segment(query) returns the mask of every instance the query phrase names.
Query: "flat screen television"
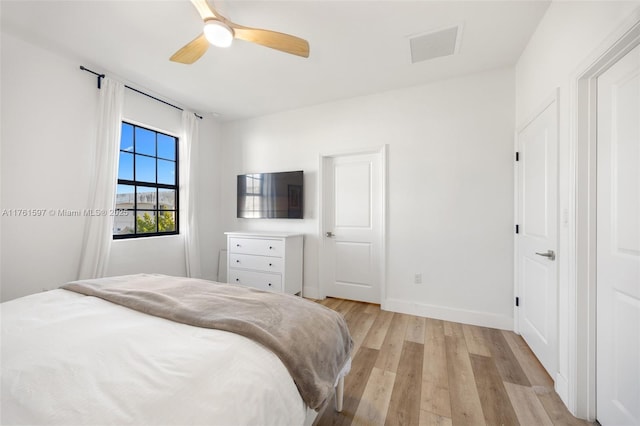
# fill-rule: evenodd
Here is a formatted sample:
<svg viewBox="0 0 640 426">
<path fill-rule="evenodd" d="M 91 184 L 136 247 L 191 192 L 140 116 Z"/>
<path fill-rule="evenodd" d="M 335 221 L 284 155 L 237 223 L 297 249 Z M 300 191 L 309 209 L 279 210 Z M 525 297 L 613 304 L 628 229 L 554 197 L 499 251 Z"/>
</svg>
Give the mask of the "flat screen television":
<svg viewBox="0 0 640 426">
<path fill-rule="evenodd" d="M 237 218 L 272 218 L 303 219 L 303 171 L 289 171 L 287 172 L 263 173 L 246 174 L 237 176 Z"/>
</svg>

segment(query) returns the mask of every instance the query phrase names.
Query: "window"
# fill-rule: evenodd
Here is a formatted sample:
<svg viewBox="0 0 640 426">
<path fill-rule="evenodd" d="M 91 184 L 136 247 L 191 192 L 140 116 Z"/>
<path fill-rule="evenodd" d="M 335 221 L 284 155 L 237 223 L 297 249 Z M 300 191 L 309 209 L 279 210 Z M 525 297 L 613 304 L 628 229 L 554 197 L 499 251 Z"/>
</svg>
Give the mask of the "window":
<svg viewBox="0 0 640 426">
<path fill-rule="evenodd" d="M 116 239 L 178 234 L 178 138 L 123 121 L 122 126 L 119 159 L 119 165 L 116 196 L 116 205 L 117 213 L 114 218 L 113 237 Z"/>
</svg>

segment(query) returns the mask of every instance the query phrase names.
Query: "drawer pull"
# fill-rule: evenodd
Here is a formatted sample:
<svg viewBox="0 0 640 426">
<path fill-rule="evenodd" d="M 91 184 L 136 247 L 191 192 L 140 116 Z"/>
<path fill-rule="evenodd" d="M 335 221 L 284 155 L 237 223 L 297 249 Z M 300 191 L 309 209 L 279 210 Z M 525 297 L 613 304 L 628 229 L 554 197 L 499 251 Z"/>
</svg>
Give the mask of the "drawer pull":
<svg viewBox="0 0 640 426">
<path fill-rule="evenodd" d="M 269 249 L 272 250 L 273 248 L 273 246 L 269 246 Z"/>
<path fill-rule="evenodd" d="M 241 280 L 238 278 L 236 278 L 235 281 L 238 282 Z"/>
<path fill-rule="evenodd" d="M 269 285 L 271 288 L 272 284 L 273 283 L 268 283 L 268 287 Z"/>
<path fill-rule="evenodd" d="M 237 258 L 236 263 L 240 263 L 240 259 L 239 261 Z"/>
<path fill-rule="evenodd" d="M 269 266 L 273 266 L 272 263 L 269 263 Z"/>
<path fill-rule="evenodd" d="M 236 244 L 236 247 L 241 247 L 240 244 Z"/>
</svg>

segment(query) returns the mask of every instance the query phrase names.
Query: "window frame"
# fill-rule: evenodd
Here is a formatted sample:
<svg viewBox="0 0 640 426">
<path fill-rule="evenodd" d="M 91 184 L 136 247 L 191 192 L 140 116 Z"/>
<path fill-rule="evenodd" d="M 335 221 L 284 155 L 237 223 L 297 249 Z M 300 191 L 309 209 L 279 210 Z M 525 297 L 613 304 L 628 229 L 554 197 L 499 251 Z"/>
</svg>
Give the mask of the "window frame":
<svg viewBox="0 0 640 426">
<path fill-rule="evenodd" d="M 117 240 L 141 238 L 176 235 L 179 235 L 179 207 L 179 201 L 180 197 L 179 188 L 179 149 L 180 137 L 171 134 L 126 120 L 121 120 L 121 126 L 128 125 L 132 126 L 133 140 L 133 148 L 131 151 L 123 150 L 121 146 L 122 140 L 122 135 L 119 142 L 118 156 L 122 153 L 128 153 L 132 154 L 133 179 L 119 179 L 120 163 L 118 167 L 116 179 L 116 201 L 117 203 L 118 185 L 127 185 L 134 187 L 133 198 L 133 208 L 118 209 L 116 204 L 116 212 L 124 210 L 133 213 L 134 232 L 130 234 L 115 234 L 112 228 L 112 239 Z M 136 180 L 136 166 L 137 156 L 155 159 L 155 182 L 149 182 Z M 136 152 L 136 128 L 142 129 L 154 133 L 155 139 L 155 155 Z M 162 183 L 158 183 L 158 160 L 167 161 L 173 161 L 175 164 L 175 185 Z M 156 209 L 138 208 L 138 187 L 155 188 Z M 158 155 L 158 135 L 162 135 L 175 140 L 175 160 L 171 160 Z M 143 212 L 153 213 L 155 216 L 156 232 L 138 233 L 138 214 Z M 164 212 L 172 212 L 174 215 L 175 226 L 173 231 L 159 231 L 158 226 L 160 214 Z M 161 209 L 160 204 L 159 191 L 163 189 L 171 190 L 175 191 L 174 209 Z"/>
</svg>

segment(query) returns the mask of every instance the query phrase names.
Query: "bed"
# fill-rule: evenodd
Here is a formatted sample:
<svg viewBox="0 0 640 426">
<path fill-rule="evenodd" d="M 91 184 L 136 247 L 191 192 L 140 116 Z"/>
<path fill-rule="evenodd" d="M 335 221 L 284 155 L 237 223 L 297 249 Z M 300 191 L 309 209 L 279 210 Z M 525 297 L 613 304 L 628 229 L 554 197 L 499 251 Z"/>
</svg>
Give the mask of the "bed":
<svg viewBox="0 0 640 426">
<path fill-rule="evenodd" d="M 317 411 L 331 400 L 334 385 L 340 390 L 350 367 L 351 338 L 341 315 L 322 306 L 295 296 L 267 293 L 238 286 L 191 279 L 143 274 L 69 283 L 62 288 L 21 298 L 1 304 L 1 424 L 118 425 L 302 425 L 311 423 Z M 254 304 L 261 305 L 265 315 L 257 327 L 269 323 L 277 328 L 256 341 L 246 336 L 236 317 L 256 310 Z M 189 325 L 189 310 L 209 312 L 208 318 L 232 324 L 220 329 Z M 275 349 L 266 347 L 264 341 L 288 328 L 293 328 L 292 342 Z M 221 306 L 203 305 L 203 293 L 229 296 Z M 321 351 L 312 346 L 323 340 L 319 335 L 325 328 L 336 335 L 325 342 Z M 195 289 L 195 293 L 182 297 L 183 286 Z M 322 354 L 297 354 L 306 347 Z M 282 326 L 283 322 L 298 322 L 294 327 Z M 240 334 L 225 330 L 240 327 Z M 251 301 L 251 311 L 245 303 L 248 297 Z M 140 297 L 152 300 L 140 304 Z M 305 365 L 308 356 L 314 366 Z M 303 344 L 305 339 L 312 339 L 313 343 Z M 174 306 L 165 314 L 167 304 Z M 331 318 L 327 324 L 321 317 Z M 172 288 L 181 285 L 178 293 Z M 338 391 L 338 409 L 341 395 Z"/>
</svg>

